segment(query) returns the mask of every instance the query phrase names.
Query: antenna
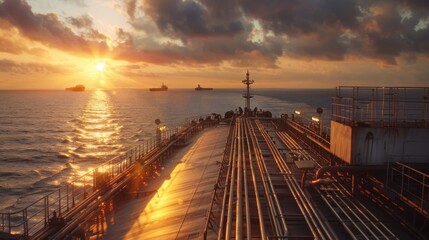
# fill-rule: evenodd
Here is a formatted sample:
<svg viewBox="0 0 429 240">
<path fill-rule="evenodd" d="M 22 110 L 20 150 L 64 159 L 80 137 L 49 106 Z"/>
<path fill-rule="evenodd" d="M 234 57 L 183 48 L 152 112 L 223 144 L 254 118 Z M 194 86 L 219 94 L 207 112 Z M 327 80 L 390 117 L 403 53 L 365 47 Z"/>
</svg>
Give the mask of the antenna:
<svg viewBox="0 0 429 240">
<path fill-rule="evenodd" d="M 243 96 L 246 100 L 245 108 L 245 112 L 250 111 L 251 111 L 250 106 L 250 99 L 253 98 L 253 95 L 250 95 L 250 85 L 254 83 L 254 80 L 250 80 L 249 77 L 249 72 L 247 69 L 246 78 L 246 79 L 241 82 L 244 82 L 242 83 L 247 85 L 247 90 L 245 94 Z"/>
</svg>

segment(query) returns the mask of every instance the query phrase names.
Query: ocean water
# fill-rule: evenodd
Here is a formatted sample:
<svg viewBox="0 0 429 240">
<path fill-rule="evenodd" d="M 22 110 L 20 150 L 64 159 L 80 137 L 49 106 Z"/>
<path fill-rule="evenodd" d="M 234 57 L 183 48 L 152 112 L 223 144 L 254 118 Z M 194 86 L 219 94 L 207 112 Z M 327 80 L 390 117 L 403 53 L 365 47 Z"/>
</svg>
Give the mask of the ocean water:
<svg viewBox="0 0 429 240">
<path fill-rule="evenodd" d="M 180 90 L 170 90 L 166 92 L 152 92 L 145 90 L 120 89 L 122 90 L 97 90 L 81 92 L 53 91 L 0 91 L 0 209 L 13 208 L 23 202 L 31 202 L 53 190 L 62 183 L 122 153 L 155 135 L 155 119 L 159 118 L 167 128 L 173 128 L 198 117 L 213 113 L 223 114 L 244 105 L 243 90 L 237 89 L 206 91 Z M 334 90 L 318 89 L 254 89 L 251 107 L 271 111 L 275 117 L 285 113 L 291 114 L 298 109 L 307 116 L 315 115 L 315 108 L 322 107 L 325 111 L 324 116 L 329 119 L 330 111 L 330 97 L 334 95 Z"/>
</svg>

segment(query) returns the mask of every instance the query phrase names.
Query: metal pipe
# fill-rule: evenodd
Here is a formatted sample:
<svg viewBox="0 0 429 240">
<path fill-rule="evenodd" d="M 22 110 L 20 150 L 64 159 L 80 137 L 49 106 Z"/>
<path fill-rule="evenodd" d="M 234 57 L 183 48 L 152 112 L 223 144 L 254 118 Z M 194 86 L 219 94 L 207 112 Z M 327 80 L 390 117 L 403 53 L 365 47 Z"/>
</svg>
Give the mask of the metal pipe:
<svg viewBox="0 0 429 240">
<path fill-rule="evenodd" d="M 259 226 L 261 235 L 261 239 L 267 239 L 264 223 L 264 218 L 259 197 L 259 193 L 255 173 L 253 166 L 252 156 L 250 148 L 250 143 L 249 138 L 251 138 L 253 144 L 254 139 L 250 137 L 252 137 L 250 131 L 249 123 L 247 120 L 246 123 L 248 127 L 246 128 L 247 132 L 246 138 L 249 148 L 249 160 L 250 168 L 252 175 L 253 185 L 255 193 L 256 202 L 258 214 Z M 251 149 L 255 149 L 254 147 Z"/>
<path fill-rule="evenodd" d="M 256 135 L 255 130 L 251 124 L 250 127 L 254 136 L 255 156 L 257 159 L 257 165 L 263 181 L 264 190 L 267 201 L 269 207 L 269 211 L 271 216 L 271 221 L 274 226 L 274 231 L 277 236 L 288 235 L 282 232 L 287 232 L 283 217 L 279 220 L 278 216 L 282 214 L 279 202 L 275 193 L 270 176 L 264 161 L 259 144 L 256 140 Z M 278 222 L 282 221 L 282 223 Z"/>
<path fill-rule="evenodd" d="M 228 193 L 229 191 L 229 186 L 228 181 L 230 181 L 232 171 L 232 162 L 235 142 L 236 136 L 236 129 L 234 126 L 234 130 L 232 136 L 232 140 L 233 138 L 231 145 L 229 160 L 227 176 L 226 177 L 224 194 L 222 204 L 220 223 L 218 234 L 218 240 L 223 239 L 225 228 L 225 223 L 224 219 L 226 214 L 225 211 Z"/>
<path fill-rule="evenodd" d="M 285 176 L 288 178 L 287 182 L 289 182 L 294 191 L 291 191 L 294 195 L 298 205 L 300 207 L 301 211 L 305 212 L 304 217 L 309 225 L 310 228 L 315 236 L 319 235 L 318 239 L 319 238 L 324 239 L 334 239 L 333 231 L 329 226 L 326 226 L 325 222 L 320 218 L 317 212 L 313 206 L 308 202 L 310 201 L 306 196 L 302 189 L 297 182 L 296 179 L 290 176 Z M 278 133 L 278 135 L 285 145 L 292 149 L 301 149 L 294 139 L 284 133 Z M 280 165 L 284 168 L 286 172 L 291 173 L 291 171 L 287 165 L 283 160 L 281 156 L 280 156 Z M 301 153 L 306 154 L 306 151 L 300 150 Z M 310 158 L 308 155 L 307 153 L 307 157 Z"/>
<path fill-rule="evenodd" d="M 247 239 L 251 239 L 251 220 L 249 202 L 248 190 L 247 177 L 247 169 L 245 160 L 246 158 L 246 153 L 243 148 L 243 168 L 244 181 L 245 201 L 245 206 L 246 226 L 247 232 L 246 237 Z M 247 119 L 243 130 L 243 136 L 246 140 L 246 142 L 243 138 L 243 145 L 247 146 L 249 160 L 251 159 L 251 155 L 250 148 L 248 140 L 247 131 L 247 127 L 246 125 Z"/>
<path fill-rule="evenodd" d="M 237 164 L 238 162 L 237 171 L 237 175 L 236 200 L 236 229 L 235 238 L 238 239 L 243 239 L 243 220 L 243 209 L 242 205 L 243 199 L 242 200 L 243 178 L 243 165 L 242 160 L 243 162 L 242 151 L 243 145 L 244 143 L 242 133 L 243 135 L 243 128 L 242 123 L 243 119 L 239 117 L 238 129 L 239 127 L 237 142 L 238 140 L 237 153 Z"/>
<path fill-rule="evenodd" d="M 385 170 L 385 166 L 324 166 L 320 168 L 319 168 L 316 173 L 315 179 L 322 179 L 325 173 L 330 172 L 347 172 L 352 173 L 376 171 L 383 171 Z"/>
<path fill-rule="evenodd" d="M 229 192 L 228 209 L 227 222 L 226 226 L 225 239 L 230 239 L 232 238 L 231 234 L 232 224 L 232 214 L 234 191 L 235 182 L 236 174 L 236 145 L 238 141 L 237 137 L 234 141 L 234 148 L 232 162 L 232 170 L 231 175 Z M 238 136 L 238 132 L 237 135 L 235 136 Z M 238 128 L 238 126 L 235 127 Z"/>
<path fill-rule="evenodd" d="M 390 237 L 386 235 L 380 227 L 382 227 L 389 232 L 389 234 L 393 235 L 393 233 L 382 224 L 378 224 L 379 220 L 368 210 L 367 210 L 365 206 L 359 202 L 352 201 L 347 198 L 347 199 L 341 197 L 337 198 L 342 202 L 359 221 L 363 223 L 367 223 L 368 224 L 363 224 L 366 229 L 371 233 L 372 233 L 372 236 L 376 236 L 383 235 L 387 240 Z M 377 219 L 375 225 L 374 222 L 366 215 L 370 215 L 373 219 Z M 340 185 L 339 188 L 342 188 L 344 192 L 345 191 L 344 187 Z M 359 209 L 359 212 L 354 210 L 355 209 Z M 377 234 L 374 230 L 378 230 Z M 362 214 L 359 217 L 358 213 Z M 350 200 L 350 201 L 345 202 L 346 200 Z M 338 192 L 334 194 L 338 195 Z M 371 225 L 373 228 L 375 229 L 371 229 Z M 353 207 L 354 209 L 351 208 Z"/>
<path fill-rule="evenodd" d="M 382 224 L 380 224 L 379 220 L 370 212 L 359 202 L 355 203 L 355 202 L 348 198 L 344 198 L 344 194 L 339 195 L 339 192 L 329 193 L 331 196 L 330 200 L 327 200 L 320 190 L 316 188 L 316 189 L 328 205 L 334 212 L 337 216 L 337 217 L 342 218 L 333 209 L 329 202 L 334 202 L 337 209 L 341 209 L 344 217 L 346 217 L 351 221 L 358 221 L 359 223 L 351 222 L 355 226 L 354 230 L 346 226 L 347 231 L 353 236 L 357 233 L 353 231 L 359 231 L 362 236 L 368 238 L 372 237 L 367 233 L 371 233 L 373 237 L 378 237 L 382 235 L 388 238 L 395 237 L 393 233 Z M 348 191 L 341 185 L 335 183 L 331 185 L 339 191 L 344 193 Z M 363 232 L 359 229 L 363 227 L 369 230 Z M 309 153 L 303 151 L 302 153 L 309 156 Z M 362 227 L 358 228 L 360 224 Z M 323 180 L 320 177 L 319 180 Z M 353 215 L 354 217 L 349 216 Z M 341 206 L 340 201 L 342 204 Z"/>
</svg>

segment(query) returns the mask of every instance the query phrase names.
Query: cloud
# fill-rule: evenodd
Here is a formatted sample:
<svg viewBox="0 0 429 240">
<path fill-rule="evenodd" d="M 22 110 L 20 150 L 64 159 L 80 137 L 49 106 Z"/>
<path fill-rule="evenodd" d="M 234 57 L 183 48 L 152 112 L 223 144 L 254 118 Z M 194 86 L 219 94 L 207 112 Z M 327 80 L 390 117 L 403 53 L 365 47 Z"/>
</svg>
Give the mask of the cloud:
<svg viewBox="0 0 429 240">
<path fill-rule="evenodd" d="M 28 75 L 26 74 L 45 73 L 55 73 L 59 74 L 64 73 L 68 71 L 65 67 L 48 64 L 32 63 L 19 63 L 6 59 L 0 59 L 0 72 L 4 72 L 16 74 L 23 74 Z"/>
<path fill-rule="evenodd" d="M 208 1 L 203 1 L 199 2 L 195 1 L 158 0 L 157 0 L 146 0 L 143 8 L 144 12 L 155 22 L 160 31 L 171 36 L 187 38 L 200 38 L 225 36 L 230 37 L 245 31 L 244 20 L 240 15 L 235 15 L 236 10 L 235 6 L 227 1 L 216 1 L 216 3 L 211 3 Z M 220 6 L 224 9 L 232 9 L 227 11 L 220 10 Z"/>
<path fill-rule="evenodd" d="M 360 0 L 328 0 L 324 1 L 302 0 L 278 0 L 264 1 L 242 0 L 231 1 L 225 0 L 214 1 L 208 0 L 191 1 L 159 0 L 146 0 L 141 7 L 136 8 L 135 1 L 127 1 L 131 24 L 137 32 L 146 32 L 146 37 L 142 38 L 139 34 L 129 32 L 128 45 L 123 53 L 136 61 L 153 61 L 160 64 L 183 62 L 220 63 L 224 61 L 231 61 L 240 65 L 253 62 L 259 65 L 261 60 L 268 66 L 275 67 L 278 58 L 285 55 L 296 58 L 342 61 L 348 58 L 368 58 L 394 66 L 400 54 L 429 53 L 429 31 L 427 27 L 414 31 L 420 20 L 428 18 L 428 4 L 417 0 L 382 0 L 378 1 Z M 173 44 L 160 44 L 156 39 L 169 38 Z M 260 24 L 258 35 L 254 36 L 254 20 Z M 405 18 L 398 9 L 403 9 L 410 12 Z M 135 18 L 137 12 L 142 10 L 145 17 Z M 251 37 L 259 38 L 261 43 L 255 43 Z"/>
<path fill-rule="evenodd" d="M 69 28 L 62 23 L 57 15 L 52 13 L 44 14 L 36 14 L 32 12 L 31 8 L 25 0 L 4 0 L 0 5 L 0 19 L 8 22 L 18 29 L 21 34 L 32 40 L 40 42 L 48 46 L 56 48 L 75 54 L 86 56 L 90 56 L 94 53 L 103 53 L 109 50 L 105 41 L 95 41 L 89 40 L 77 35 Z"/>
<path fill-rule="evenodd" d="M 134 19 L 135 18 L 135 14 L 137 6 L 137 0 L 124 0 L 124 2 L 128 16 L 132 19 Z"/>
<path fill-rule="evenodd" d="M 76 5 L 80 7 L 84 7 L 86 6 L 85 1 L 86 0 L 62 0 L 65 2 Z"/>
<path fill-rule="evenodd" d="M 427 40 L 429 36 L 429 29 L 426 27 L 416 32 L 415 27 L 421 19 L 429 16 L 429 8 L 421 8 L 417 9 L 411 8 L 409 4 L 403 5 L 398 5 L 398 2 L 392 1 L 385 1 L 371 4 L 368 8 L 367 16 L 361 20 L 360 29 L 356 30 L 358 38 L 362 45 L 360 52 L 365 57 L 383 60 L 386 64 L 397 65 L 397 58 L 403 55 L 429 54 L 429 45 Z M 401 7 L 407 9 L 411 14 L 404 18 L 398 10 Z"/>
<path fill-rule="evenodd" d="M 357 24 L 356 16 L 357 18 L 359 11 L 355 0 L 328 0 L 324 1 L 302 0 L 297 0 L 287 1 L 281 0 L 263 1 L 241 0 L 237 0 L 240 8 L 242 8 L 246 16 L 259 19 L 263 24 L 265 28 L 271 30 L 277 34 L 287 34 L 292 37 L 295 35 L 308 34 L 325 30 L 325 29 L 334 27 L 339 28 L 355 28 Z"/>
<path fill-rule="evenodd" d="M 130 23 L 136 32 L 126 32 L 121 29 L 118 33 L 118 38 L 121 42 L 114 50 L 114 56 L 119 59 L 138 62 L 140 61 L 158 64 L 209 64 L 216 65 L 228 61 L 236 65 L 241 65 L 245 64 L 258 66 L 275 67 L 276 58 L 282 55 L 282 44 L 272 38 L 262 43 L 253 42 L 250 38 L 253 30 L 253 25 L 247 21 L 238 8 L 234 1 L 202 1 L 148 0 L 138 9 L 145 12 L 145 17 L 130 19 Z"/>
<path fill-rule="evenodd" d="M 416 32 L 415 28 L 418 22 L 429 17 L 429 2 L 414 0 L 371 1 L 365 0 L 337 0 L 315 1 L 310 0 L 290 1 L 274 0 L 269 2 L 265 1 L 237 0 L 239 6 L 247 17 L 258 19 L 265 31 L 271 31 L 277 36 L 284 35 L 289 39 L 285 44 L 285 54 L 299 58 L 341 60 L 351 57 L 369 58 L 381 61 L 389 65 L 397 64 L 396 59 L 403 53 L 407 54 L 420 53 L 429 54 L 429 31 L 427 27 Z M 409 13 L 407 17 L 401 15 L 401 9 Z"/>
<path fill-rule="evenodd" d="M 301 58 L 312 59 L 312 58 L 328 60 L 343 60 L 347 52 L 347 43 L 341 41 L 340 33 L 334 32 L 326 32 L 324 33 L 319 33 L 311 35 L 303 35 L 299 37 L 291 38 L 288 43 L 286 49 L 287 54 L 293 57 L 297 58 Z"/>
<path fill-rule="evenodd" d="M 68 17 L 67 20 L 71 25 L 77 28 L 81 31 L 81 36 L 82 36 L 87 40 L 91 39 L 92 40 L 96 40 L 100 42 L 107 41 L 108 37 L 97 30 L 93 28 L 93 18 L 87 14 L 76 17 Z"/>
<path fill-rule="evenodd" d="M 15 41 L 14 39 L 11 39 L 4 36 L 0 36 L 0 52 L 4 52 L 14 54 L 20 54 L 24 52 L 28 51 L 28 49 L 23 43 Z"/>
<path fill-rule="evenodd" d="M 4 27 L 0 32 L 0 52 L 8 53 L 10 54 L 19 55 L 25 53 L 27 53 L 31 55 L 40 57 L 44 55 L 45 54 L 45 50 L 39 47 L 32 47 L 28 45 L 28 41 L 26 41 L 20 38 L 18 34 L 14 30 L 9 28 L 10 27 Z"/>
<path fill-rule="evenodd" d="M 93 21 L 92 17 L 86 14 L 87 15 L 83 15 L 76 17 L 68 17 L 67 19 L 69 23 L 78 28 L 87 28 L 92 27 L 93 23 Z"/>
<path fill-rule="evenodd" d="M 144 0 L 123 0 L 121 8 L 128 16 L 129 27 L 117 26 L 117 39 L 110 39 L 95 28 L 92 17 L 88 14 L 66 18 L 65 24 L 55 13 L 43 14 L 34 14 L 25 0 L 0 0 L 0 24 L 7 22 L 17 28 L 22 35 L 30 39 L 64 51 L 79 55 L 91 56 L 95 52 L 112 54 L 113 58 L 133 62 L 145 62 L 157 64 L 204 64 L 219 65 L 227 62 L 236 66 L 252 66 L 276 68 L 279 57 L 287 56 L 291 58 L 342 61 L 349 59 L 368 59 L 388 65 L 395 65 L 399 63 L 417 63 L 421 56 L 429 56 L 429 30 L 427 22 L 429 18 L 429 2 L 417 0 L 326 0 L 322 1 L 306 0 L 276 0 L 264 1 L 242 0 Z M 25 49 L 15 44 L 10 51 L 16 54 Z M 112 40 L 113 49 L 108 49 L 107 40 Z M 78 1 L 66 0 L 77 4 L 84 5 L 84 0 Z M 4 48 L 0 51 L 9 51 Z"/>
<path fill-rule="evenodd" d="M 150 78 L 152 79 L 161 77 L 161 75 L 157 73 L 151 72 L 147 65 L 143 64 L 125 64 L 127 65 L 118 66 L 116 72 L 121 75 L 130 78 L 135 79 Z"/>
<path fill-rule="evenodd" d="M 88 29 L 86 33 L 83 35 L 88 39 L 92 39 L 101 41 L 105 41 L 109 38 L 108 37 L 98 31 L 98 30 L 91 28 L 89 29 Z"/>
<path fill-rule="evenodd" d="M 230 61 L 237 65 L 245 63 L 249 66 L 251 65 L 255 66 L 276 67 L 274 63 L 276 58 L 282 54 L 282 49 L 281 44 L 276 37 L 261 43 L 255 43 L 248 40 L 248 34 L 242 34 L 233 38 L 207 38 L 196 40 L 187 40 L 185 44 L 180 44 L 173 41 L 168 41 L 161 43 L 152 39 L 152 34 L 145 37 L 139 37 L 121 29 L 116 33 L 120 36 L 121 42 L 113 51 L 112 55 L 115 59 L 124 60 L 132 62 L 146 62 L 156 64 L 207 64 L 216 65 L 226 61 Z"/>
<path fill-rule="evenodd" d="M 405 4 L 414 8 L 422 8 L 428 10 L 429 10 L 429 3 L 428 1 L 416 0 L 402 0 L 401 2 Z"/>
</svg>

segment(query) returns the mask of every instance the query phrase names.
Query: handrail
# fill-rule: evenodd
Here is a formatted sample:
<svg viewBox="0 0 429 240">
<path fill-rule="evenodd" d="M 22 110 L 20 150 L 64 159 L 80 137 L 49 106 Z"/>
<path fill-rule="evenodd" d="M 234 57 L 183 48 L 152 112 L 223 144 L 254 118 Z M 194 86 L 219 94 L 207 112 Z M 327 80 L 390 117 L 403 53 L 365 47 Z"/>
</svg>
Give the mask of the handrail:
<svg viewBox="0 0 429 240">
<path fill-rule="evenodd" d="M 425 87 L 356 87 L 341 86 L 337 88 L 336 96 L 332 98 L 332 111 L 331 120 L 352 126 L 356 126 L 360 124 L 385 127 L 397 127 L 428 128 L 429 116 L 429 88 Z"/>
<path fill-rule="evenodd" d="M 287 123 L 292 127 L 293 127 L 298 130 L 313 138 L 318 142 L 328 149 L 329 149 L 330 145 L 330 141 L 328 140 L 324 137 L 314 131 L 314 130 L 302 125 L 299 123 L 292 120 L 287 120 Z"/>
<path fill-rule="evenodd" d="M 68 235 L 78 228 L 78 226 L 84 223 L 88 220 L 87 216 L 97 209 L 100 203 L 106 201 L 110 199 L 115 195 L 135 177 L 135 174 L 131 174 L 137 166 L 143 170 L 147 169 L 159 159 L 161 155 L 165 153 L 172 146 L 180 139 L 176 138 L 174 139 L 170 139 L 167 145 L 163 146 L 159 149 L 154 149 L 149 153 L 147 157 L 142 158 L 137 160 L 143 165 L 139 166 L 135 164 L 131 165 L 127 170 L 123 172 L 110 182 L 114 189 L 107 188 L 103 188 L 104 192 L 96 195 L 96 198 L 85 202 L 85 207 L 83 212 L 79 210 L 73 211 L 79 214 L 77 217 L 72 219 L 65 227 L 53 235 L 50 239 L 61 239 L 68 238 Z M 189 128 L 185 129 L 183 134 L 191 130 L 196 128 L 198 126 L 190 126 Z"/>
<path fill-rule="evenodd" d="M 387 186 L 394 192 L 399 195 L 402 200 L 407 204 L 417 210 L 422 214 L 427 217 L 429 216 L 429 199 L 427 195 L 429 191 L 429 185 L 428 181 L 429 177 L 429 174 L 425 173 L 405 164 L 399 162 L 395 162 L 390 168 Z"/>
<path fill-rule="evenodd" d="M 394 163 L 400 166 L 410 170 L 419 174 L 425 177 L 429 178 L 429 174 L 425 173 L 414 168 L 403 163 L 399 162 L 396 162 Z"/>
<path fill-rule="evenodd" d="M 206 214 L 206 221 L 203 233 L 203 238 L 207 240 L 207 234 L 210 222 L 214 204 L 216 200 L 217 195 L 217 191 L 220 185 L 220 182 L 223 177 L 225 166 L 228 165 L 229 155 L 231 142 L 232 138 L 233 130 L 232 126 L 235 121 L 231 120 L 226 144 L 225 145 L 225 149 L 222 160 L 221 165 L 219 169 L 217 179 L 215 184 L 215 188 L 212 193 L 211 202 Z"/>
<path fill-rule="evenodd" d="M 68 182 L 42 197 L 21 209 L 4 212 L 0 212 L 0 232 L 6 233 L 19 236 L 23 239 L 27 239 L 34 235 L 49 224 L 54 214 L 60 218 L 67 216 L 67 212 L 92 196 L 97 189 L 97 185 L 103 182 L 101 178 L 105 178 L 105 180 L 113 179 L 132 167 L 137 160 L 142 158 L 150 152 L 158 147 L 159 140 L 154 137 L 103 163 L 99 166 Z M 166 131 L 161 134 L 161 143 L 177 136 L 198 121 L 193 121 L 182 126 L 172 129 Z"/>
</svg>

